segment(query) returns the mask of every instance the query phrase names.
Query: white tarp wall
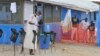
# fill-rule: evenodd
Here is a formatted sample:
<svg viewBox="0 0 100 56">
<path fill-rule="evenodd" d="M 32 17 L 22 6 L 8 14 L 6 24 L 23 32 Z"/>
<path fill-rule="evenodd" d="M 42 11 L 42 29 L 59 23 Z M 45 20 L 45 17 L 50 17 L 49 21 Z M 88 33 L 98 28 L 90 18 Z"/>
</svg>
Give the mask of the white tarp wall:
<svg viewBox="0 0 100 56">
<path fill-rule="evenodd" d="M 96 4 L 88 0 L 35 0 L 41 2 L 54 4 L 63 6 L 64 7 L 73 9 L 81 11 L 89 12 L 98 11 L 99 9 L 99 5 Z"/>
<path fill-rule="evenodd" d="M 26 20 L 30 18 L 30 17 L 33 13 L 33 4 L 29 2 L 25 2 L 24 5 L 24 20 Z"/>
<path fill-rule="evenodd" d="M 92 1 L 96 1 L 100 2 L 100 0 L 89 0 Z"/>
</svg>

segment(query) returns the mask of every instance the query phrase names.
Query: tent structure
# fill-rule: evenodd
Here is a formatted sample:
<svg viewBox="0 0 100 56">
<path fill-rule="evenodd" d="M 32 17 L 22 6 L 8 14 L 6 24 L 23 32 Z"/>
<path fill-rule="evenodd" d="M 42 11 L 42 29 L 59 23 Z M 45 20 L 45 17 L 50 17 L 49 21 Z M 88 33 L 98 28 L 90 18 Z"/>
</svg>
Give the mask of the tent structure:
<svg viewBox="0 0 100 56">
<path fill-rule="evenodd" d="M 59 5 L 63 7 L 72 9 L 81 11 L 88 12 L 98 11 L 99 9 L 99 5 L 96 4 L 88 0 L 34 0 L 38 2 L 48 3 L 56 5 Z"/>
<path fill-rule="evenodd" d="M 100 5 L 100 0 L 89 0 L 91 1 Z"/>
<path fill-rule="evenodd" d="M 89 0 L 91 1 L 95 1 L 100 2 L 100 0 Z"/>
</svg>

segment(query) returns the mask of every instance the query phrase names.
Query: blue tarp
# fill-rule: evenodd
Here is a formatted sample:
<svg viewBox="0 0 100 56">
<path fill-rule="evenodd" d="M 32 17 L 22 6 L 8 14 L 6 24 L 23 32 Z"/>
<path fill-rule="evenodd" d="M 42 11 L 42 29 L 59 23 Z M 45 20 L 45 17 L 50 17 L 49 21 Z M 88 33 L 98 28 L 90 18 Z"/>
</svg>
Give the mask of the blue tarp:
<svg viewBox="0 0 100 56">
<path fill-rule="evenodd" d="M 100 9 L 99 12 L 97 14 L 97 45 L 100 46 Z"/>
<path fill-rule="evenodd" d="M 81 11 L 71 10 L 71 14 L 73 15 L 70 16 L 74 17 L 75 15 L 76 12 L 77 14 L 77 16 L 80 20 L 81 18 L 82 11 L 81 13 Z M 61 20 L 64 20 L 66 14 L 68 9 L 64 8 L 62 8 L 61 11 Z"/>
<path fill-rule="evenodd" d="M 3 34 L 1 38 L 0 39 L 0 44 L 4 43 L 3 42 L 4 39 L 5 44 L 10 44 L 11 43 L 10 39 L 11 33 L 11 28 L 15 28 L 19 33 L 20 28 L 24 27 L 22 25 L 12 24 L 14 25 L 8 24 L 2 24 L 1 26 L 0 24 L 0 29 L 4 30 L 3 31 Z M 17 40 L 16 44 L 20 44 L 20 34 Z"/>
</svg>

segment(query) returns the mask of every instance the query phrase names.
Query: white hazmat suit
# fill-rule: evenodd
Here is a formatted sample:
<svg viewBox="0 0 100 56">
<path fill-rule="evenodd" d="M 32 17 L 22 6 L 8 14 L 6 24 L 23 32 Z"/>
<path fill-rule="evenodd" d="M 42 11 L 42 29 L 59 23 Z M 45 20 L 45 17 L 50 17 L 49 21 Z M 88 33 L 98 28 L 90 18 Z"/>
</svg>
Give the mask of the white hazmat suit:
<svg viewBox="0 0 100 56">
<path fill-rule="evenodd" d="M 36 51 L 37 47 L 37 35 L 35 39 L 35 45 L 32 41 L 34 37 L 33 31 L 34 29 L 37 33 L 38 29 L 38 23 L 37 16 L 36 18 L 33 14 L 31 17 L 31 18 L 28 19 L 25 27 L 26 35 L 24 41 L 24 48 L 31 49 L 35 49 Z M 34 26 L 33 24 L 29 24 L 29 22 L 34 23 Z"/>
</svg>

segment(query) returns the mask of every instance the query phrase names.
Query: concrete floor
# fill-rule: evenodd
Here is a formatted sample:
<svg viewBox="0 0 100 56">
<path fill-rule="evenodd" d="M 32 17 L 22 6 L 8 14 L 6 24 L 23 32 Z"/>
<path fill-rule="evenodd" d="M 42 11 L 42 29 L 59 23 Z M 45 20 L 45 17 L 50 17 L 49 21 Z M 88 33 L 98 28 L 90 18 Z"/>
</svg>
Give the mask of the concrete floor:
<svg viewBox="0 0 100 56">
<path fill-rule="evenodd" d="M 56 49 L 54 47 L 53 50 L 51 51 L 51 48 L 50 49 L 43 50 L 41 49 L 39 53 L 39 49 L 37 50 L 36 55 L 33 55 L 33 56 L 100 56 L 100 48 L 96 46 L 92 46 L 92 45 L 84 45 L 84 44 L 71 44 L 71 43 L 66 43 L 66 44 L 65 43 L 64 44 L 63 43 L 58 43 L 56 44 Z M 14 52 L 13 52 L 13 47 L 11 46 L 6 45 L 6 46 L 0 45 L 0 56 L 15 56 L 13 55 Z M 24 56 L 24 54 L 20 54 L 20 46 L 16 48 L 16 56 Z M 25 56 L 31 56 L 31 55 L 29 55 L 29 51 L 26 48 L 24 53 L 25 53 Z M 4 50 L 3 50 L 4 49 Z M 2 52 L 3 51 L 3 52 Z"/>
</svg>

